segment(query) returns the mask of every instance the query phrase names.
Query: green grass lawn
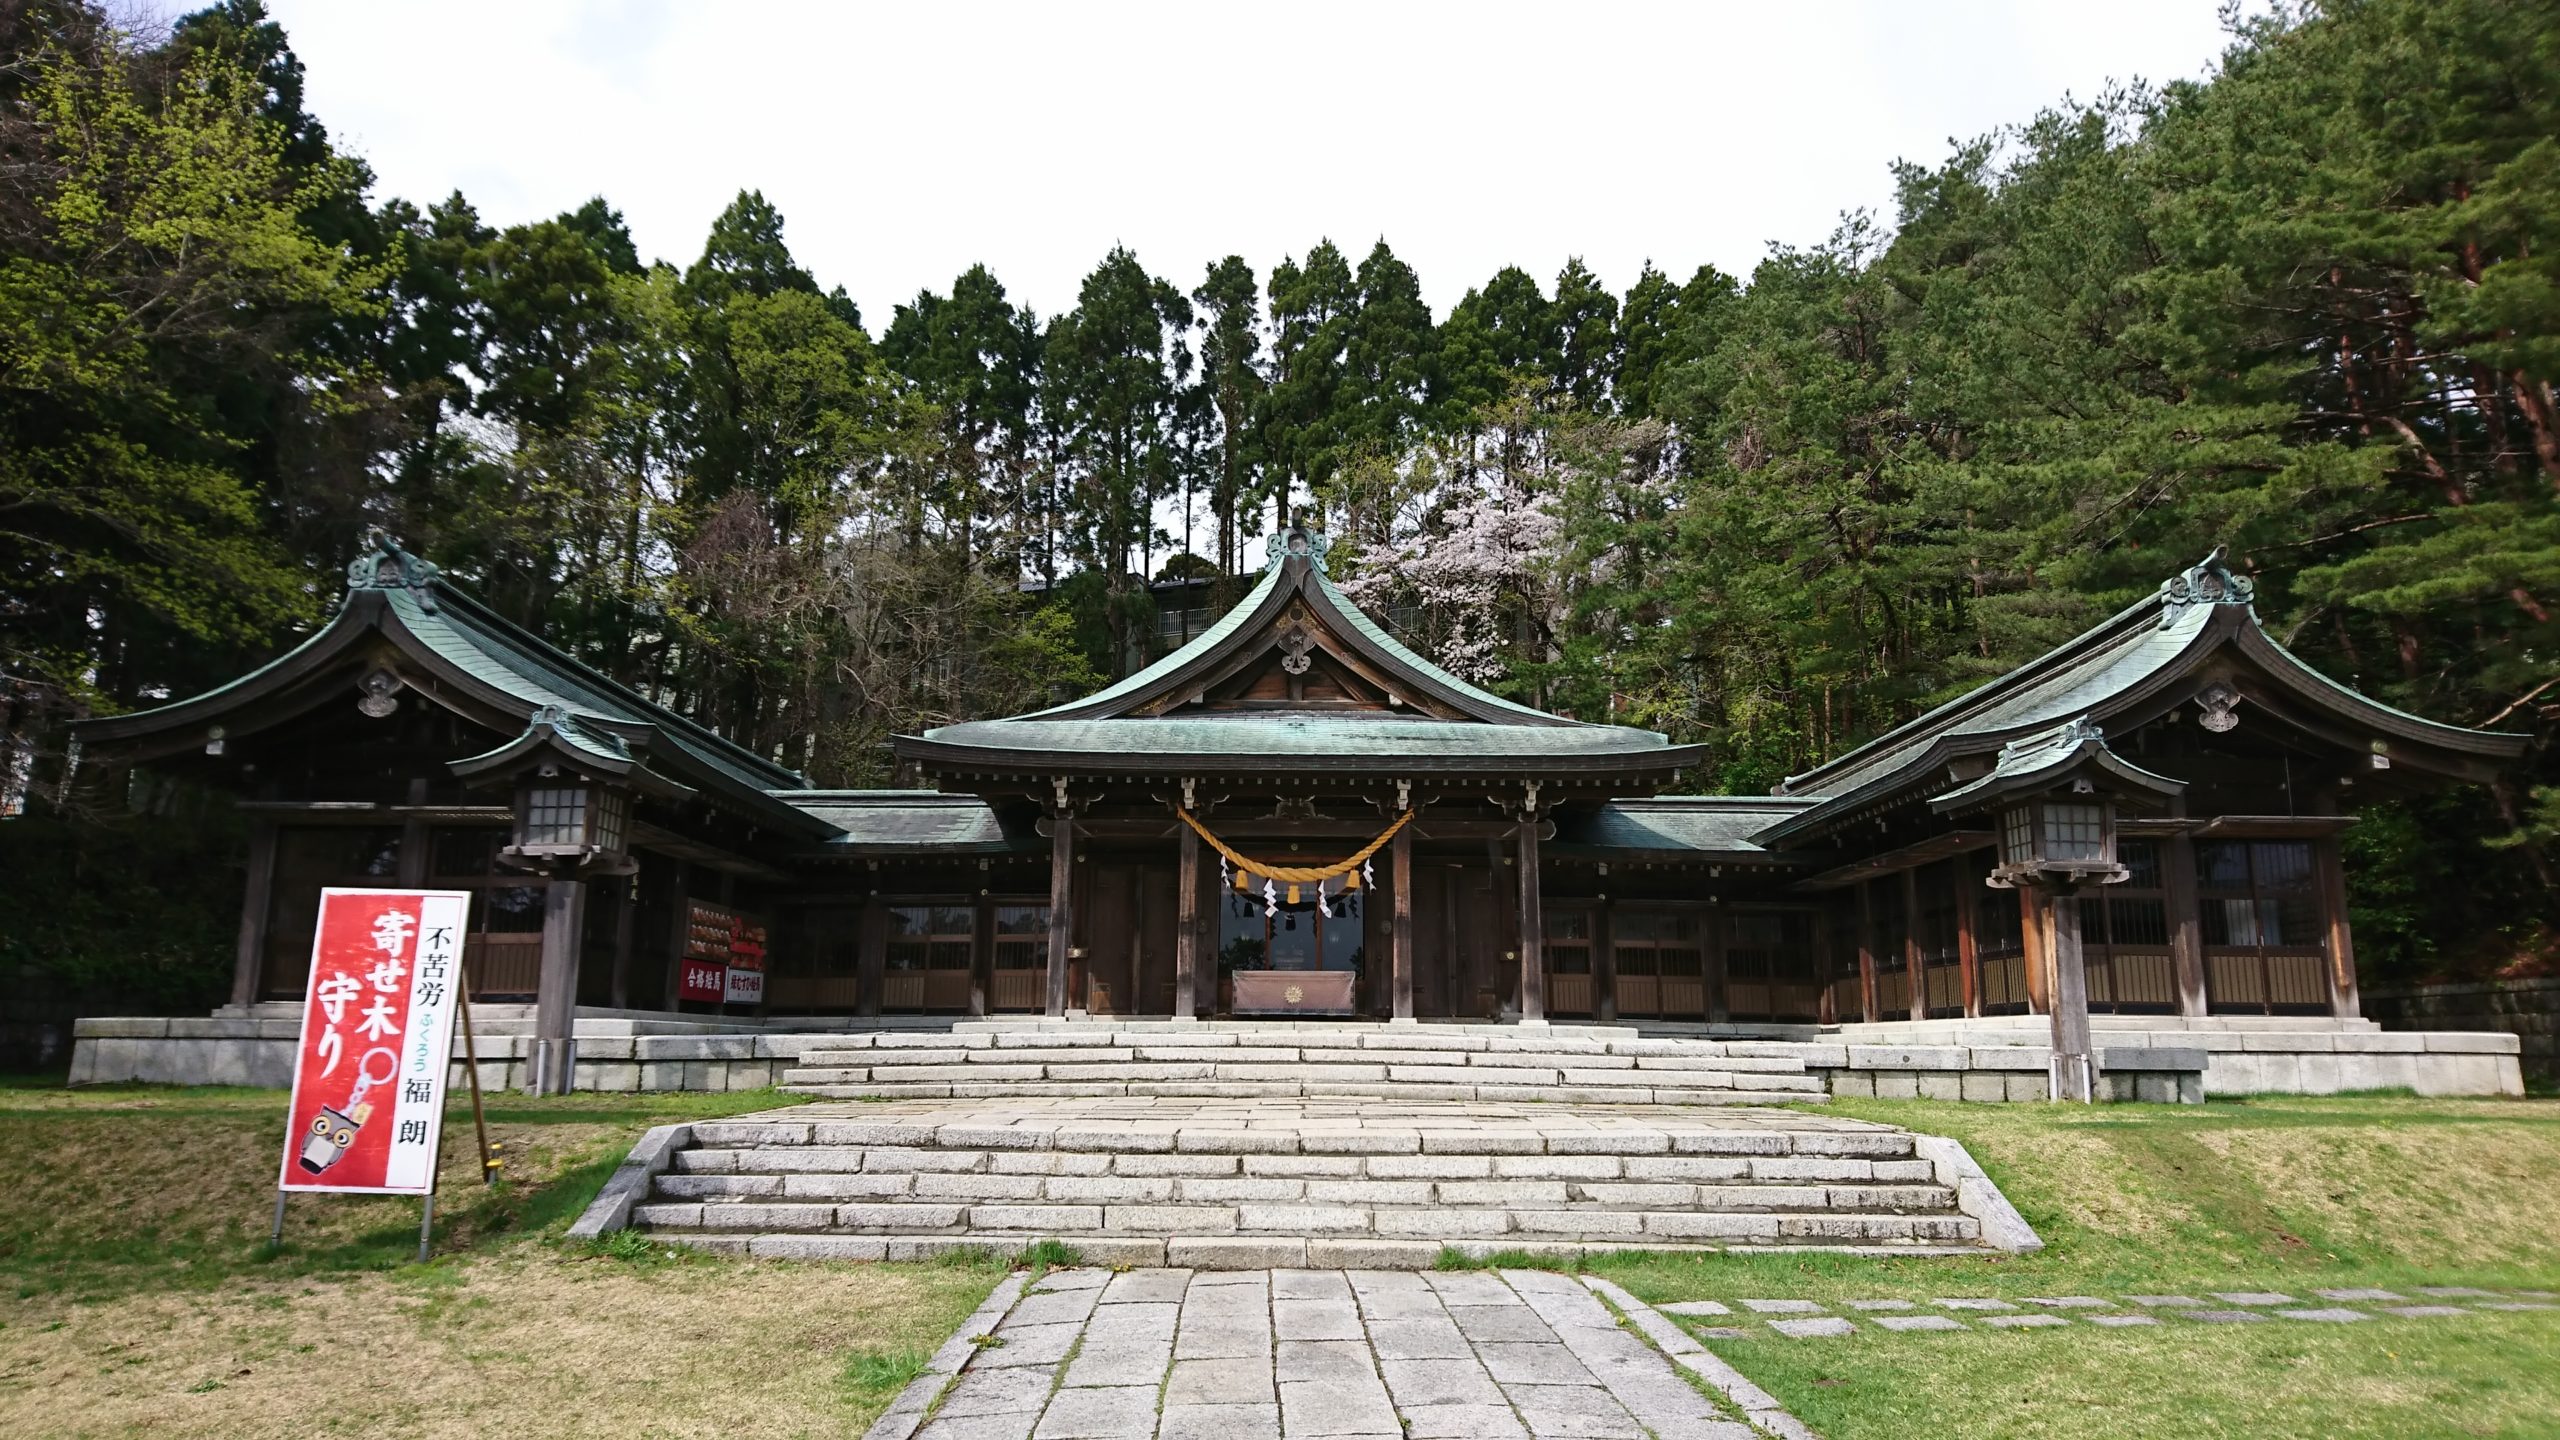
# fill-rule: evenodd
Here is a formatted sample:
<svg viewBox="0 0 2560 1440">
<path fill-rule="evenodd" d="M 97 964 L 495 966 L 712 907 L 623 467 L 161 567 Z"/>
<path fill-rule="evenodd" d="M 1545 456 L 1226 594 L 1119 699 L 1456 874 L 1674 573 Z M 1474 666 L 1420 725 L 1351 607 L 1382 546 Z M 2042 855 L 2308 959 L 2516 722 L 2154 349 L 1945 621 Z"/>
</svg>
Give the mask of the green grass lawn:
<svg viewBox="0 0 2560 1440">
<path fill-rule="evenodd" d="M 2202 1292 L 2436 1285 L 2560 1289 L 2560 1103 L 2345 1097 L 2094 1108 L 1841 1100 L 1832 1111 L 1961 1139 L 2045 1240 L 2046 1249 L 2023 1257 L 1871 1259 L 1840 1256 L 1617 1256 L 1591 1265 L 1647 1300 L 1801 1298 L 1835 1305 L 1848 1299 Z M 1832 1440 L 1872 1437 L 2560 1436 L 2560 1311 L 2425 1320 L 2388 1318 L 2335 1327 L 2288 1321 L 2216 1327 L 2173 1319 L 2154 1329 L 1896 1334 L 1865 1323 L 1854 1336 L 1794 1341 L 1747 1322 L 1748 1338 L 1706 1342 Z"/>
<path fill-rule="evenodd" d="M 488 1122 L 508 1161 L 500 1184 L 482 1185 L 467 1100 L 448 1111 L 433 1262 L 416 1265 L 417 1200 L 311 1195 L 292 1199 L 283 1247 L 267 1245 L 286 1105 L 283 1091 L 122 1087 L 79 1091 L 0 1084 L 0 1154 L 12 1162 L 0 1214 L 0 1433 L 18 1437 L 164 1435 L 483 1435 L 536 1425 L 544 1434 L 729 1435 L 752 1413 L 757 1434 L 859 1436 L 913 1370 L 1004 1273 L 1002 1264 L 821 1266 L 714 1259 L 637 1244 L 573 1246 L 560 1238 L 638 1135 L 651 1125 L 794 1104 L 777 1093 L 489 1098 Z M 397 1381 L 372 1367 L 396 1352 Z M 331 1375 L 362 1376 L 362 1383 L 312 1383 Z"/>
</svg>

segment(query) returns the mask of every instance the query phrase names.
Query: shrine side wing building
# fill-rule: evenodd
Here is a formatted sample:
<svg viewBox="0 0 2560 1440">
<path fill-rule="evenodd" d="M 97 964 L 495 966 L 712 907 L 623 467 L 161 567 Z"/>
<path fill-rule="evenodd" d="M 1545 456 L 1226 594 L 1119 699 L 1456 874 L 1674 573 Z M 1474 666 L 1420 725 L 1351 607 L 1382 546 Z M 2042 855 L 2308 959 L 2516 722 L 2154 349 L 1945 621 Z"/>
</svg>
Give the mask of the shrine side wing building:
<svg viewBox="0 0 2560 1440">
<path fill-rule="evenodd" d="M 1704 751 L 1650 731 L 1542 713 L 1472 686 L 1416 655 L 1357 607 L 1327 573 L 1325 537 L 1300 528 L 1280 536 L 1252 593 L 1185 645 L 1116 685 L 1045 710 L 896 737 L 894 752 L 930 789 L 825 791 L 546 645 L 388 541 L 356 560 L 335 619 L 299 647 L 219 690 L 77 727 L 83 773 L 145 771 L 234 793 L 252 827 L 230 1015 L 301 995 L 321 887 L 397 883 L 474 892 L 467 962 L 475 996 L 769 1030 L 1019 1015 L 1594 1023 L 1801 1036 L 1826 1028 L 1992 1021 L 2042 1011 L 2051 985 L 2040 891 L 1988 886 L 2001 838 L 1969 796 L 1999 793 L 2056 753 L 2149 778 L 2113 823 L 2124 878 L 2081 900 L 2090 1009 L 2103 1016 L 2354 1020 L 2359 1009 L 2338 837 L 2365 804 L 2416 789 L 2484 780 L 2522 755 L 2526 737 L 2447 726 L 2382 705 L 2317 673 L 2265 633 L 2245 581 L 2211 559 L 2051 653 L 1759 796 L 1695 796 Z"/>
</svg>

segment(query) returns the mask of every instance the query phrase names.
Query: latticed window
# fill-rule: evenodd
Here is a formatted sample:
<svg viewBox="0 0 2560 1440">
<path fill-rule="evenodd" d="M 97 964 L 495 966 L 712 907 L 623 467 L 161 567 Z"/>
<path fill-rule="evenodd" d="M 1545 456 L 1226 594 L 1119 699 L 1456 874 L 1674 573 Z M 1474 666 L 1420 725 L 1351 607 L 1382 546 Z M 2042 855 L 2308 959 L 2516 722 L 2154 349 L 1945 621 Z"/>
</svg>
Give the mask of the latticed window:
<svg viewBox="0 0 2560 1440">
<path fill-rule="evenodd" d="M 597 798 L 596 832 L 593 843 L 600 850 L 618 853 L 624 849 L 629 817 L 630 798 L 626 792 L 608 789 L 601 792 Z"/>
<path fill-rule="evenodd" d="M 2096 887 L 2080 899 L 2089 1004 L 2093 1010 L 2121 1013 L 2172 1013 L 2178 1004 L 2159 842 L 2140 838 L 2120 841 L 2118 857 L 2128 871 L 2123 883 Z"/>
<path fill-rule="evenodd" d="M 2195 846 L 2202 937 L 2206 951 L 2208 996 L 2215 1012 L 2322 1011 L 2329 1002 L 2325 957 L 2327 916 L 2312 844 L 2305 840 L 2203 841 Z"/>
<path fill-rule="evenodd" d="M 2044 807 L 2048 859 L 2060 861 L 2101 860 L 2105 858 L 2105 820 L 2103 807 L 2095 804 L 2048 802 Z"/>
<path fill-rule="evenodd" d="M 586 793 L 583 787 L 569 786 L 536 786 L 527 791 L 523 844 L 535 847 L 555 846 L 582 847 L 585 843 L 586 815 Z"/>
<path fill-rule="evenodd" d="M 2033 810 L 2029 807 L 2019 806 L 2006 812 L 2004 818 L 2002 844 L 2002 859 L 2005 863 L 2023 865 L 2031 862 L 2034 854 Z"/>
</svg>

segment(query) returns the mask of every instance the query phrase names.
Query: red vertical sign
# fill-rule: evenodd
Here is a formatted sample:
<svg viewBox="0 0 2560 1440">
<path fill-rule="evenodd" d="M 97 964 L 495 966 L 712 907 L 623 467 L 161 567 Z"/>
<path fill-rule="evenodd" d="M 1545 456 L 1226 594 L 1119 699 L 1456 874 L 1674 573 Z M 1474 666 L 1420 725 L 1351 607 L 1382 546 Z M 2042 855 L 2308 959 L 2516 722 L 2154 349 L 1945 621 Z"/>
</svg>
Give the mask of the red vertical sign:
<svg viewBox="0 0 2560 1440">
<path fill-rule="evenodd" d="M 469 896 L 467 892 L 323 889 L 295 1073 L 279 1189 L 424 1194 L 432 1190 L 450 1056 L 452 1011 L 462 984 L 461 956 Z"/>
</svg>

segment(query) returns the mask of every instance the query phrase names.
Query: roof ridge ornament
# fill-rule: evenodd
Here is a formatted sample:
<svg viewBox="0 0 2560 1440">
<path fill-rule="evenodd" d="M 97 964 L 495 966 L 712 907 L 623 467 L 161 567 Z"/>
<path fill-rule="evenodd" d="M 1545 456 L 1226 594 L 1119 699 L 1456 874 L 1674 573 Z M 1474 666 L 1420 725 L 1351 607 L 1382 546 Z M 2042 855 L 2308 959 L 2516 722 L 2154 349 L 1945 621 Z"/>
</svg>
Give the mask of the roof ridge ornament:
<svg viewBox="0 0 2560 1440">
<path fill-rule="evenodd" d="M 433 614 L 437 608 L 432 585 L 440 572 L 436 565 L 406 550 L 380 526 L 368 526 L 361 552 L 348 564 L 347 584 L 350 591 L 405 589 L 416 592 L 421 609 Z"/>
<path fill-rule="evenodd" d="M 2042 750 L 2067 750 L 2089 742 L 2103 743 L 2103 728 L 2085 713 L 2047 729 L 2011 740 L 2003 744 L 2000 755 L 2003 760 L 2017 759 Z"/>
<path fill-rule="evenodd" d="M 2233 605 L 2248 606 L 2254 601 L 2254 584 L 2247 576 L 2235 574 L 2228 564 L 2228 545 L 2218 545 L 2202 562 L 2162 582 L 2159 593 L 2162 606 L 2161 628 L 2170 627 L 2189 606 Z"/>
<path fill-rule="evenodd" d="M 1281 564 L 1290 558 L 1304 558 L 1319 575 L 1326 571 L 1325 558 L 1331 547 L 1330 537 L 1323 532 L 1308 525 L 1302 515 L 1284 529 L 1269 536 L 1266 542 L 1268 561 L 1267 568 Z"/>
</svg>

